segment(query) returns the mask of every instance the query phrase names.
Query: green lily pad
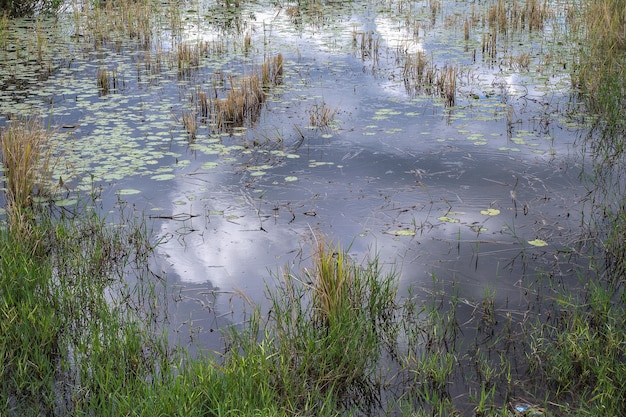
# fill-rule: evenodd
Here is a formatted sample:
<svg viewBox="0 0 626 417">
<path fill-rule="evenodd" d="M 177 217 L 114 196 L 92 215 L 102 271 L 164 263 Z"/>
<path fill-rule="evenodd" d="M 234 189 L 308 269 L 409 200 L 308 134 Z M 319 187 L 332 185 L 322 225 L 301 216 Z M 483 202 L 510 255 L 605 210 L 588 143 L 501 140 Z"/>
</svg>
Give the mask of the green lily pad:
<svg viewBox="0 0 626 417">
<path fill-rule="evenodd" d="M 120 195 L 132 195 L 141 193 L 141 191 L 136 189 L 121 189 L 116 192 Z"/>
<path fill-rule="evenodd" d="M 445 222 L 452 223 L 459 223 L 460 221 L 461 220 L 457 219 L 447 216 L 442 216 L 438 217 L 438 220 Z"/>
<path fill-rule="evenodd" d="M 490 216 L 495 216 L 500 214 L 500 210 L 498 209 L 489 208 L 489 209 L 480 211 L 480 214 Z"/>
<path fill-rule="evenodd" d="M 200 167 L 203 169 L 209 169 L 216 168 L 219 164 L 216 162 L 206 162 Z"/>
<path fill-rule="evenodd" d="M 413 236 L 417 233 L 415 231 L 411 230 L 394 230 L 396 231 L 391 231 L 390 233 L 397 236 Z"/>
<path fill-rule="evenodd" d="M 55 201 L 55 205 L 59 207 L 65 207 L 74 205 L 78 203 L 78 200 L 76 199 L 61 199 L 63 200 L 59 200 Z"/>
<path fill-rule="evenodd" d="M 173 174 L 159 174 L 151 177 L 152 180 L 159 181 L 165 181 L 170 180 L 175 178 L 175 175 Z"/>
</svg>

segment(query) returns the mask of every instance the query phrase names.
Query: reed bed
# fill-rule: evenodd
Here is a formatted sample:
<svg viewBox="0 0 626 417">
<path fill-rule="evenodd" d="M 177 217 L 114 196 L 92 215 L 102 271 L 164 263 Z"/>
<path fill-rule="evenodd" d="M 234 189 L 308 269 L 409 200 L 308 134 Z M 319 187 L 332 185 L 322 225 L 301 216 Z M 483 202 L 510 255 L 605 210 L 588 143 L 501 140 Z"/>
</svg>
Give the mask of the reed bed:
<svg viewBox="0 0 626 417">
<path fill-rule="evenodd" d="M 104 2 L 94 2 L 92 6 L 87 5 L 85 11 L 87 24 L 90 34 L 99 42 L 104 43 L 113 42 L 122 37 L 128 37 L 137 41 L 146 48 L 152 44 L 153 34 L 152 18 L 154 13 L 153 4 L 150 0 L 135 0 L 131 1 L 123 0 L 109 0 Z"/>
<path fill-rule="evenodd" d="M 233 76 L 229 77 L 230 88 L 227 93 L 225 98 L 221 99 L 216 99 L 214 103 L 214 110 L 218 127 L 222 128 L 236 126 L 241 126 L 247 120 L 255 121 L 258 116 L 262 105 L 266 98 L 266 94 L 261 84 L 260 79 L 258 74 L 254 74 L 238 79 Z"/>
<path fill-rule="evenodd" d="M 215 126 L 219 130 L 227 130 L 244 124 L 248 122 L 254 123 L 258 117 L 266 100 L 269 91 L 283 82 L 284 61 L 281 53 L 264 61 L 260 70 L 249 75 L 238 77 L 232 74 L 225 78 L 221 74 L 217 74 L 213 81 L 212 91 L 209 92 L 198 88 L 192 96 L 192 101 L 195 105 L 195 111 L 204 123 Z M 222 93 L 222 88 L 217 87 L 222 86 L 226 93 Z"/>
<path fill-rule="evenodd" d="M 439 96 L 443 98 L 446 106 L 450 107 L 454 106 L 456 101 L 457 79 L 457 75 L 458 69 L 454 66 L 445 66 L 438 74 L 436 82 L 437 87 Z"/>
<path fill-rule="evenodd" d="M 440 69 L 430 62 L 422 50 L 414 54 L 408 54 L 405 56 L 402 76 L 407 93 L 412 96 L 421 94 L 434 95 L 443 99 L 446 106 L 451 107 L 456 104 L 457 86 L 457 81 L 459 70 L 456 66 L 447 65 Z"/>
<path fill-rule="evenodd" d="M 546 1 L 534 0 L 525 0 L 523 4 L 517 1 L 513 1 L 512 4 L 503 0 L 499 0 L 489 7 L 486 14 L 486 20 L 490 28 L 497 28 L 498 31 L 505 33 L 526 30 L 530 32 L 542 30 L 547 19 L 553 16 Z"/>
</svg>

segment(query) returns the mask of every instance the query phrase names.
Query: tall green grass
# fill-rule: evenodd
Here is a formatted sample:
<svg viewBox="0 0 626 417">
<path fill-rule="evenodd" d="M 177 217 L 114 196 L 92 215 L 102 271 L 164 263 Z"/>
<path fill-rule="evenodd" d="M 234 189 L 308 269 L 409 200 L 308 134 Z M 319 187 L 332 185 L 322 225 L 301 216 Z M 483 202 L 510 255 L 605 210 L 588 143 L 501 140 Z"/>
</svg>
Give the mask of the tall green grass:
<svg viewBox="0 0 626 417">
<path fill-rule="evenodd" d="M 562 411 L 568 415 L 610 415 L 614 416 L 626 414 L 626 359 L 626 321 L 625 296 L 623 288 L 618 289 L 607 287 L 599 283 L 588 283 L 588 289 L 577 296 L 572 294 L 561 294 L 558 300 L 560 310 L 551 322 L 542 324 L 534 329 L 529 357 L 538 385 L 546 385 L 550 400 L 557 404 L 561 404 Z"/>
<path fill-rule="evenodd" d="M 329 410 L 366 409 L 373 405 L 378 379 L 379 360 L 387 342 L 395 340 L 396 327 L 394 321 L 396 286 L 395 276 L 392 272 L 384 273 L 375 258 L 360 264 L 349 257 L 347 252 L 318 237 L 311 268 L 298 272 L 285 269 L 279 276 L 279 284 L 271 293 L 271 312 L 264 325 L 243 338 L 235 336 L 237 351 L 246 354 L 263 351 L 271 371 L 269 385 L 284 408 L 292 412 L 307 410 L 307 415 L 329 415 Z M 260 336 L 263 342 L 259 345 L 256 338 Z"/>
<path fill-rule="evenodd" d="M 77 215 L 67 216 L 40 211 L 30 230 L 29 239 L 14 235 L 10 227 L 0 231 L 0 317 L 0 358 L 0 403 L 9 415 L 78 415 L 96 412 L 100 415 L 116 415 L 116 401 L 131 400 L 135 391 L 168 370 L 168 354 L 166 342 L 140 319 L 151 304 L 142 303 L 140 296 L 130 300 L 131 292 L 123 278 L 124 265 L 136 258 L 134 248 L 129 246 L 131 234 L 142 233 L 139 225 L 129 229 L 111 228 L 91 209 Z M 122 300 L 122 294 L 127 294 L 130 299 Z"/>
<path fill-rule="evenodd" d="M 580 41 L 581 49 L 573 77 L 574 83 L 580 87 L 589 110 L 599 115 L 602 121 L 602 125 L 607 131 L 604 140 L 611 140 L 615 134 L 625 128 L 626 116 L 626 38 L 624 30 L 626 23 L 626 0 L 590 0 L 585 2 L 582 10 L 583 28 L 583 35 Z M 617 147 L 623 149 L 623 144 Z"/>
</svg>

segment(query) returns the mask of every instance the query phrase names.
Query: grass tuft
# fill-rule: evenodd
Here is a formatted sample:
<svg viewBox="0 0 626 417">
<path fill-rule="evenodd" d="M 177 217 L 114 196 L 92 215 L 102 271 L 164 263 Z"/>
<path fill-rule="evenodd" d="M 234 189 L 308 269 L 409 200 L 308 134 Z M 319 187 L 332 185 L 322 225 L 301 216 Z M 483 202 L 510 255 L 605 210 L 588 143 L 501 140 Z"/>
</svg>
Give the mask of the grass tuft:
<svg viewBox="0 0 626 417">
<path fill-rule="evenodd" d="M 36 118 L 20 119 L 11 121 L 8 126 L 0 130 L 0 148 L 4 173 L 6 204 L 9 225 L 14 233 L 28 235 L 29 223 L 32 219 L 34 214 L 33 204 L 36 197 L 49 196 L 52 192 L 50 177 L 54 164 L 54 159 L 49 146 L 49 133 Z"/>
<path fill-rule="evenodd" d="M 331 127 L 334 122 L 335 117 L 339 110 L 338 107 L 333 108 L 328 105 L 324 100 L 321 104 L 316 103 L 310 106 L 308 113 L 309 113 L 310 125 L 314 127 L 322 128 L 322 129 Z"/>
</svg>

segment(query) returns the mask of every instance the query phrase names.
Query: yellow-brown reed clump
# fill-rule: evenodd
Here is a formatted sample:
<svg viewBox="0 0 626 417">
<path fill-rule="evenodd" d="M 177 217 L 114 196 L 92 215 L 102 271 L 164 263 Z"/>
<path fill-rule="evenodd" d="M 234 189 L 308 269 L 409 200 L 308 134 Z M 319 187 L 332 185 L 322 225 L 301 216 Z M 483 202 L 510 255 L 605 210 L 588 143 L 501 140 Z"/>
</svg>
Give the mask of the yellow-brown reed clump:
<svg viewBox="0 0 626 417">
<path fill-rule="evenodd" d="M 211 102 L 206 92 L 202 91 L 197 91 L 197 107 L 199 111 L 201 118 L 206 119 L 210 116 L 210 110 Z"/>
<path fill-rule="evenodd" d="M 454 66 L 447 66 L 442 69 L 439 73 L 437 79 L 437 85 L 439 94 L 445 101 L 446 106 L 451 107 L 455 105 L 456 97 L 456 84 L 457 68 Z"/>
<path fill-rule="evenodd" d="M 182 111 L 182 118 L 183 124 L 189 136 L 189 140 L 195 140 L 198 126 L 197 122 L 196 113 L 194 112 Z"/>
<path fill-rule="evenodd" d="M 255 119 L 258 115 L 266 96 L 257 73 L 238 79 L 233 76 L 229 76 L 229 82 L 231 87 L 224 99 L 217 99 L 215 103 L 216 124 L 221 128 L 229 126 L 240 126 L 248 118 Z"/>
<path fill-rule="evenodd" d="M 50 191 L 48 185 L 53 166 L 51 152 L 49 145 L 49 133 L 37 119 L 20 119 L 11 121 L 8 126 L 0 130 L 0 149 L 5 182 L 6 207 L 10 229 L 20 232 L 26 230 L 30 219 L 32 218 L 34 198 Z"/>
<path fill-rule="evenodd" d="M 322 104 L 314 104 L 310 107 L 309 111 L 310 121 L 311 126 L 322 128 L 329 127 L 332 123 L 338 111 L 338 107 L 332 108 L 325 102 L 320 103 Z"/>
<path fill-rule="evenodd" d="M 403 68 L 403 79 L 413 85 L 420 85 L 425 82 L 428 74 L 427 68 L 429 61 L 424 51 L 419 51 L 414 54 L 407 54 Z"/>
<path fill-rule="evenodd" d="M 100 95 L 107 95 L 110 91 L 111 84 L 108 70 L 105 68 L 99 68 L 97 72 L 97 84 Z"/>
<path fill-rule="evenodd" d="M 194 69 L 198 68 L 200 57 L 200 47 L 196 44 L 182 43 L 177 45 L 176 60 L 177 69 L 180 76 L 186 77 L 190 75 Z"/>
<path fill-rule="evenodd" d="M 281 52 L 275 56 L 271 58 L 266 59 L 262 65 L 261 76 L 263 86 L 266 87 L 274 86 L 282 84 L 283 78 L 283 69 L 284 61 Z"/>
</svg>

